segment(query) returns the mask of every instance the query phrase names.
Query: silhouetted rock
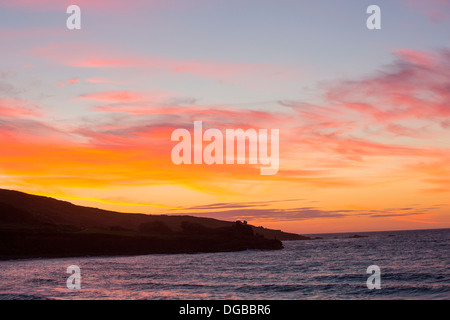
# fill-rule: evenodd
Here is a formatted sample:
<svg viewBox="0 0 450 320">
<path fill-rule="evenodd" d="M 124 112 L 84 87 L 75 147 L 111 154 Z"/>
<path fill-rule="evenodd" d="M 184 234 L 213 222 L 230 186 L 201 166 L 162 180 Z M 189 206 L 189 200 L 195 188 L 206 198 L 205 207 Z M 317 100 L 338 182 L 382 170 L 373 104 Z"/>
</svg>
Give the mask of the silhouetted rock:
<svg viewBox="0 0 450 320">
<path fill-rule="evenodd" d="M 350 236 L 346 238 L 367 238 L 368 236 L 354 235 Z"/>
<path fill-rule="evenodd" d="M 234 228 L 237 233 L 246 235 L 251 236 L 255 235 L 254 234 L 252 227 L 247 224 L 247 221 L 242 222 L 238 220 L 238 221 L 235 222 Z"/>
</svg>

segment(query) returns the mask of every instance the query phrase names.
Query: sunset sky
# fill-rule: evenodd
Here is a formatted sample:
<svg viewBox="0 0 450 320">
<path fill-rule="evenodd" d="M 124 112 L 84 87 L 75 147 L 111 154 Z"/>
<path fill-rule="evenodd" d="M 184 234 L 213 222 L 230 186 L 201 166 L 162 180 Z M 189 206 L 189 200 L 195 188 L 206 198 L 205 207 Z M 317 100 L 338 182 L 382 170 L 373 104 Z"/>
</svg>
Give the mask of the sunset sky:
<svg viewBox="0 0 450 320">
<path fill-rule="evenodd" d="M 129 0 L 123 1 L 0 0 L 0 187 L 66 200 L 77 204 L 124 212 L 207 216 L 227 220 L 245 219 L 251 224 L 300 233 L 450 228 L 450 0 L 394 0 L 390 1 L 326 0 Z M 171 160 L 171 133 L 178 128 L 193 130 L 193 121 L 203 121 L 204 128 L 231 129 L 280 129 L 280 168 L 276 175 L 262 176 L 258 165 L 174 165 Z M 378 3 L 382 13 L 382 30 L 369 30 L 366 26 L 367 6 Z M 66 7 L 76 3 L 81 9 L 81 30 L 68 30 Z"/>
</svg>

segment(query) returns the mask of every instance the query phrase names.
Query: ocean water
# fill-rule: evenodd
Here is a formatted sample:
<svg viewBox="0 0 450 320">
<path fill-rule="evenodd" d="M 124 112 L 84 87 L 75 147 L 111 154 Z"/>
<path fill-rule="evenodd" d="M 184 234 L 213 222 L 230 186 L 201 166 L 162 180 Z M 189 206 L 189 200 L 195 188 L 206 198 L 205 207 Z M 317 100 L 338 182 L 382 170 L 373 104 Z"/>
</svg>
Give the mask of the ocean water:
<svg viewBox="0 0 450 320">
<path fill-rule="evenodd" d="M 277 251 L 251 251 L 224 253 L 99 257 L 18 260 L 0 261 L 0 299 L 214 299 L 286 300 L 317 299 L 450 299 L 450 229 L 435 230 L 359 233 L 369 237 L 359 238 L 335 238 L 349 235 L 328 235 L 322 240 L 284 242 L 285 249 Z M 66 272 L 69 265 L 78 265 L 81 270 L 81 290 L 69 290 L 65 282 L 69 276 Z M 366 271 L 370 265 L 378 265 L 381 270 L 381 289 L 368 290 L 366 283 L 369 276 Z"/>
</svg>

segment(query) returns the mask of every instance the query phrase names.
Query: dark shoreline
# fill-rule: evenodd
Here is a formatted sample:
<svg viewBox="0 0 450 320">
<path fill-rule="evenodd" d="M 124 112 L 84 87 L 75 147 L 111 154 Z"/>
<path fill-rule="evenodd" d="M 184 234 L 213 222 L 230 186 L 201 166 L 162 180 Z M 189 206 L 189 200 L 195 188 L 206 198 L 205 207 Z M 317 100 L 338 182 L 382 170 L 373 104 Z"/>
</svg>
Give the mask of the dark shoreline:
<svg viewBox="0 0 450 320">
<path fill-rule="evenodd" d="M 243 251 L 250 249 L 261 250 L 279 250 L 283 248 L 282 241 L 275 239 L 268 239 L 252 233 L 247 233 L 235 227 L 215 229 L 204 228 L 190 232 L 184 232 L 164 234 L 146 234 L 135 232 L 96 230 L 88 233 L 77 231 L 62 231 L 57 228 L 52 228 L 20 229 L 1 230 L 0 235 L 0 260 L 43 258 L 54 258 L 92 256 L 114 256 L 160 254 L 205 253 Z"/>
<path fill-rule="evenodd" d="M 71 255 L 59 255 L 37 256 L 33 255 L 29 256 L 10 256 L 0 257 L 0 262 L 15 261 L 39 260 L 50 259 L 81 258 L 104 258 L 127 257 L 132 257 L 150 255 L 180 255 L 184 254 L 193 255 L 205 254 L 214 253 L 243 252 L 248 250 L 263 251 L 283 250 L 283 248 L 279 249 L 246 249 L 232 250 L 210 251 L 189 251 L 169 252 L 147 253 L 128 253 L 118 254 L 110 253 L 90 255 L 89 254 Z M 299 240 L 289 240 L 292 241 L 301 241 Z"/>
</svg>

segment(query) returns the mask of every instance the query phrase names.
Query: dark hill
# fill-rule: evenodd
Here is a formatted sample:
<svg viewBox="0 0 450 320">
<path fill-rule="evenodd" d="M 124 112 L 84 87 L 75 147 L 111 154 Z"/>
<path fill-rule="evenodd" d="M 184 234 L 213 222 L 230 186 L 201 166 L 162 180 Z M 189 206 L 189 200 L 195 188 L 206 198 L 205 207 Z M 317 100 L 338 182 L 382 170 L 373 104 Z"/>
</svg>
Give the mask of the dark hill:
<svg viewBox="0 0 450 320">
<path fill-rule="evenodd" d="M 94 208 L 75 205 L 69 202 L 58 200 L 52 198 L 28 194 L 16 191 L 0 189 L 0 223 L 7 221 L 2 219 L 13 219 L 5 216 L 20 215 L 27 215 L 26 219 L 35 223 L 39 222 L 44 224 L 65 225 L 69 225 L 84 228 L 104 228 L 108 229 L 117 226 L 124 229 L 137 231 L 142 223 L 157 221 L 161 221 L 174 231 L 181 231 L 181 222 L 186 221 L 200 224 L 206 227 L 212 228 L 227 227 L 231 226 L 233 222 L 219 220 L 211 218 L 196 217 L 192 216 L 160 215 L 151 215 L 141 214 L 121 213 Z M 269 239 L 290 240 L 302 240 L 310 238 L 296 234 L 283 232 L 279 230 L 268 229 L 261 227 L 253 227 L 255 232 Z M 13 209 L 8 214 L 6 208 Z"/>
<path fill-rule="evenodd" d="M 16 191 L 0 189 L 0 258 L 51 256 L 136 254 L 159 253 L 231 251 L 250 249 L 282 249 L 281 240 L 301 240 L 310 238 L 275 230 L 208 218 L 188 216 L 154 215 L 121 213 L 76 205 L 68 202 L 46 197 L 32 195 Z"/>
</svg>

